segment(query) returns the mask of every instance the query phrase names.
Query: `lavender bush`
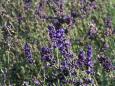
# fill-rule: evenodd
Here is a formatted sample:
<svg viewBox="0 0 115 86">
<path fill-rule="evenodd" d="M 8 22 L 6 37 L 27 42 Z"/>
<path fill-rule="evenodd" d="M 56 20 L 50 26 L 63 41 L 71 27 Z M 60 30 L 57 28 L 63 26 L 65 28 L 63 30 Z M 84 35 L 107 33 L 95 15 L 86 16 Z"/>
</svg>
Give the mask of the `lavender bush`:
<svg viewBox="0 0 115 86">
<path fill-rule="evenodd" d="M 115 0 L 1 0 L 0 3 L 0 86 L 114 86 L 115 84 Z"/>
</svg>

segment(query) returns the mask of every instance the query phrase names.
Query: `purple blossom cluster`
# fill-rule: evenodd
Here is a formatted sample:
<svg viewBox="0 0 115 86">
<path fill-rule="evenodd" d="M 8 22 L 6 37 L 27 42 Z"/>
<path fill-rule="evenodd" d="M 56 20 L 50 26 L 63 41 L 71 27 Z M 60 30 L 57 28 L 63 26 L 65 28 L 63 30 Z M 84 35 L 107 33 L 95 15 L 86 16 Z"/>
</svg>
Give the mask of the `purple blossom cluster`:
<svg viewBox="0 0 115 86">
<path fill-rule="evenodd" d="M 86 73 L 88 74 L 92 74 L 93 72 L 93 63 L 92 58 L 93 52 L 92 54 L 93 50 L 92 52 L 92 46 L 90 45 L 89 44 L 87 52 L 87 56 L 85 56 L 85 53 L 82 49 L 80 52 L 78 56 L 77 62 L 77 66 L 76 64 L 77 68 L 84 69 L 82 68 L 86 67 Z"/>
<path fill-rule="evenodd" d="M 95 39 L 97 35 L 97 31 L 98 33 L 97 28 L 95 23 L 92 23 L 88 26 L 90 26 L 90 28 L 88 32 L 89 39 Z"/>
<path fill-rule="evenodd" d="M 87 68 L 87 72 L 86 70 L 87 74 L 92 74 L 93 72 L 93 64 L 92 60 L 93 52 L 91 44 L 90 46 L 89 44 L 87 52 L 87 56 L 85 60 L 85 65 Z"/>
<path fill-rule="evenodd" d="M 66 58 L 71 58 L 72 56 L 72 54 L 69 49 L 71 45 L 69 40 L 65 38 L 65 29 L 61 28 L 59 29 L 55 29 L 55 27 L 54 26 L 50 26 L 48 27 L 49 33 L 49 35 L 53 45 L 52 46 L 59 49 L 60 53 Z"/>
<path fill-rule="evenodd" d="M 80 67 L 78 68 L 83 68 L 84 67 L 85 57 L 85 52 L 82 50 L 81 49 L 78 56 L 77 65 L 76 66 Z"/>
<path fill-rule="evenodd" d="M 77 68 L 80 68 L 81 70 L 85 70 L 86 74 L 90 75 L 94 74 L 93 67 L 93 62 L 92 58 L 93 54 L 93 50 L 91 45 L 88 45 L 87 47 L 87 51 L 85 56 L 85 52 L 82 48 L 80 51 L 78 55 L 78 58 L 76 62 L 78 63 L 75 63 Z M 84 85 L 93 84 L 93 79 L 92 79 L 88 77 L 82 80 L 84 81 L 82 82 Z"/>
<path fill-rule="evenodd" d="M 93 1 L 84 0 L 80 0 L 80 10 L 81 18 L 84 18 L 89 15 L 89 13 L 93 12 L 91 11 L 97 8 L 97 2 L 95 0 Z"/>
<path fill-rule="evenodd" d="M 93 55 L 92 52 L 92 46 L 89 45 L 88 48 L 87 52 L 87 56 L 86 60 L 87 64 L 86 63 L 87 66 L 92 67 L 91 63 L 92 55 Z"/>
<path fill-rule="evenodd" d="M 53 11 L 57 16 L 63 16 L 64 15 L 63 12 L 63 8 L 64 4 L 63 0 L 41 0 L 38 4 L 36 8 L 35 14 L 42 19 L 49 19 L 53 17 L 46 15 L 45 9 L 44 9 L 47 4 Z"/>
<path fill-rule="evenodd" d="M 42 47 L 41 50 L 41 60 L 44 61 L 48 62 L 52 61 L 53 58 L 52 53 L 52 49 L 48 47 Z"/>
<path fill-rule="evenodd" d="M 64 30 L 63 28 L 55 30 L 55 27 L 53 26 L 48 26 L 49 35 L 51 40 L 54 45 L 52 46 L 57 47 L 61 47 L 61 45 L 60 45 L 64 40 L 64 35 L 65 37 Z"/>
<path fill-rule="evenodd" d="M 103 56 L 99 56 L 101 57 L 98 57 L 98 60 L 101 65 L 102 65 L 104 70 L 108 72 L 110 72 L 113 68 L 113 66 L 111 60 L 108 58 Z"/>
<path fill-rule="evenodd" d="M 111 36 L 113 34 L 113 30 L 111 29 L 113 29 L 112 25 L 112 21 L 111 17 L 106 17 L 104 20 L 105 28 L 106 26 L 105 35 L 107 36 Z"/>
<path fill-rule="evenodd" d="M 70 24 L 71 20 L 70 17 L 63 16 L 63 17 L 58 18 L 53 20 L 52 25 L 49 25 L 48 28 L 49 35 L 51 42 L 51 44 L 54 49 L 57 48 L 62 56 L 64 57 L 62 61 L 61 60 L 60 64 L 61 62 L 59 70 L 60 68 L 61 72 L 64 76 L 68 76 L 68 75 L 72 74 L 69 69 L 71 69 L 72 72 L 73 68 L 70 67 L 72 67 L 71 62 L 72 61 L 70 61 L 73 56 L 73 54 L 70 49 L 71 48 L 71 44 L 69 39 L 68 39 L 66 35 L 67 35 L 66 32 L 67 34 L 67 30 L 63 28 L 62 24 L 67 23 L 65 24 Z M 59 80 L 63 81 L 64 82 L 65 82 L 65 78 L 63 77 L 62 76 Z"/>
<path fill-rule="evenodd" d="M 29 63 L 33 64 L 35 61 L 33 59 L 31 49 L 28 43 L 25 43 L 24 48 L 24 53 Z"/>
</svg>

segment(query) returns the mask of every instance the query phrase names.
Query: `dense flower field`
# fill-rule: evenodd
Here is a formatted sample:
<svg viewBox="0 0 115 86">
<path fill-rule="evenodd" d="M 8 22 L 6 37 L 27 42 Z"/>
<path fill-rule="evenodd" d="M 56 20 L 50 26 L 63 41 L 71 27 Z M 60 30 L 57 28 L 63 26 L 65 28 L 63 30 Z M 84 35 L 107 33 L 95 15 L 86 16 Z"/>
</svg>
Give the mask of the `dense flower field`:
<svg viewBox="0 0 115 86">
<path fill-rule="evenodd" d="M 115 0 L 0 0 L 0 86 L 115 86 Z"/>
</svg>

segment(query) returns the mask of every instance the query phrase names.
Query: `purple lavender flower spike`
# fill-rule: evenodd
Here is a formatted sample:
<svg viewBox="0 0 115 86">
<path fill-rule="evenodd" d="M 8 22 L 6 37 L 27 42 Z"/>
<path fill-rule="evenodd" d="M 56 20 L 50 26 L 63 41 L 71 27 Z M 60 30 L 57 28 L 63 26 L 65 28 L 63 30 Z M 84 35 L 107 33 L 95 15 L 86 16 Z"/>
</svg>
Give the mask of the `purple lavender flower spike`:
<svg viewBox="0 0 115 86">
<path fill-rule="evenodd" d="M 28 43 L 27 42 L 24 46 L 24 53 L 29 63 L 33 64 L 35 62 L 32 57 L 32 53 L 30 47 Z"/>
<path fill-rule="evenodd" d="M 84 66 L 85 54 L 86 53 L 82 50 L 80 50 L 80 52 L 78 56 L 77 64 L 76 65 L 81 68 Z"/>
<path fill-rule="evenodd" d="M 88 48 L 87 54 L 87 58 L 91 59 L 93 52 L 92 54 L 93 50 L 92 52 L 92 46 L 89 45 Z"/>
<path fill-rule="evenodd" d="M 41 60 L 43 61 L 50 62 L 51 61 L 53 57 L 52 56 L 52 52 L 51 48 L 46 47 L 42 47 L 44 48 L 41 48 Z"/>
<path fill-rule="evenodd" d="M 56 38 L 59 38 L 63 40 L 63 39 L 65 35 L 65 30 L 62 28 L 56 31 Z"/>
<path fill-rule="evenodd" d="M 55 27 L 54 27 L 50 25 L 49 24 L 48 29 L 49 35 L 51 40 L 53 41 L 55 39 L 55 35 L 56 31 L 55 32 Z"/>
<path fill-rule="evenodd" d="M 92 58 L 93 54 L 92 51 L 93 53 L 92 46 L 90 45 L 88 45 L 87 56 L 87 58 L 85 60 L 85 65 L 87 68 L 86 73 L 89 74 L 93 74 L 93 63 Z"/>
<path fill-rule="evenodd" d="M 113 67 L 112 63 L 109 58 L 102 56 L 98 58 L 99 63 L 103 66 L 103 69 L 107 72 L 108 72 L 112 71 Z"/>
<path fill-rule="evenodd" d="M 52 46 L 54 46 L 59 49 L 60 53 L 66 58 L 68 58 L 72 57 L 72 53 L 70 51 L 69 53 L 69 48 L 71 44 L 70 45 L 70 41 L 65 39 L 65 30 L 63 28 L 57 29 L 56 30 L 54 26 L 54 29 L 53 26 L 50 26 L 48 27 L 49 31 L 49 35 L 53 44 L 56 44 Z"/>
</svg>

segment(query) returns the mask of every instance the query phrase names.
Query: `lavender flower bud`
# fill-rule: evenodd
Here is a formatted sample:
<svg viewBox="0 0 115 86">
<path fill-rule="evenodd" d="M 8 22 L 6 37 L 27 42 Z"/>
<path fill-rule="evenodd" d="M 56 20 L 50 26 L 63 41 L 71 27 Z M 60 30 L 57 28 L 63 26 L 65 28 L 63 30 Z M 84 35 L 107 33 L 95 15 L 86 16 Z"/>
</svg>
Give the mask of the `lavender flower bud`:
<svg viewBox="0 0 115 86">
<path fill-rule="evenodd" d="M 92 51 L 93 53 L 92 48 L 93 47 L 89 45 L 88 47 L 87 54 L 87 58 L 90 60 L 93 54 Z"/>
<path fill-rule="evenodd" d="M 97 28 L 95 24 L 96 23 L 92 24 L 94 23 L 90 24 L 90 29 L 88 33 L 89 38 L 91 39 L 95 39 L 97 34 Z"/>
<path fill-rule="evenodd" d="M 80 50 L 80 54 L 79 52 L 77 63 L 78 67 L 82 68 L 84 66 L 85 56 L 85 52 L 82 50 Z"/>
<path fill-rule="evenodd" d="M 32 53 L 30 47 L 28 43 L 27 42 L 24 46 L 24 53 L 29 63 L 34 63 L 35 62 L 32 57 Z"/>
<path fill-rule="evenodd" d="M 49 31 L 49 35 L 53 44 L 53 46 L 55 46 L 55 47 L 59 49 L 60 53 L 66 58 L 70 58 L 74 56 L 72 54 L 69 50 L 70 44 L 69 40 L 66 40 L 65 35 L 65 29 L 61 28 L 57 29 L 56 30 L 54 25 L 54 27 L 52 26 L 50 26 L 48 27 Z M 55 44 L 55 45 L 54 45 L 54 44 Z"/>
<path fill-rule="evenodd" d="M 93 72 L 93 63 L 92 59 L 93 53 L 92 54 L 93 50 L 92 52 L 92 46 L 90 44 L 88 47 L 87 54 L 87 58 L 85 60 L 85 65 L 87 69 L 86 72 L 88 74 L 92 74 Z"/>
<path fill-rule="evenodd" d="M 47 47 L 43 47 L 42 49 L 41 47 L 41 60 L 43 61 L 50 62 L 51 61 L 53 57 L 52 56 L 52 50 L 51 49 Z"/>
<path fill-rule="evenodd" d="M 113 68 L 112 63 L 109 58 L 102 56 L 98 58 L 99 63 L 101 64 L 106 72 L 112 71 Z"/>
</svg>

